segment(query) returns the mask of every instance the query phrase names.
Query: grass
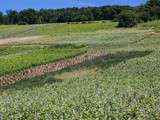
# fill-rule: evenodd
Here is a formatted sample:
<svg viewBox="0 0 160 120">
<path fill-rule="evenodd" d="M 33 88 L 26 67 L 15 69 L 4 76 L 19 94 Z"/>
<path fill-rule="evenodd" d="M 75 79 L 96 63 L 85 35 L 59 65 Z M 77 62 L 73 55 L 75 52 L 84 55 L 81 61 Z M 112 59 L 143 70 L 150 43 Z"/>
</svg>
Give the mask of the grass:
<svg viewBox="0 0 160 120">
<path fill-rule="evenodd" d="M 72 119 L 70 118 L 79 119 L 101 119 L 99 120 L 117 119 L 128 120 L 126 119 L 147 120 L 158 120 L 160 117 L 160 80 L 159 82 L 160 74 L 160 34 L 153 29 L 149 31 L 147 27 L 152 23 L 146 23 L 146 27 L 141 26 L 141 30 L 139 27 L 135 28 L 123 29 L 116 28 L 112 29 L 105 29 L 83 32 L 74 32 L 69 34 L 65 33 L 61 34 L 57 33 L 54 37 L 51 30 L 51 34 L 47 40 L 33 41 L 31 42 L 33 45 L 38 44 L 64 44 L 73 43 L 77 45 L 82 44 L 87 45 L 89 51 L 98 50 L 103 50 L 109 53 L 107 58 L 81 64 L 61 71 L 53 74 L 49 74 L 44 76 L 25 81 L 21 81 L 13 85 L 0 89 L 0 111 L 3 115 L 5 119 L 23 119 L 32 120 L 36 113 L 43 120 L 48 118 L 48 116 L 51 112 L 55 119 Z M 59 79 L 55 76 L 60 76 L 67 71 L 67 74 L 77 71 L 86 70 L 92 69 L 96 70 L 96 74 L 85 74 L 70 78 L 67 75 L 65 80 Z M 26 45 L 30 42 L 23 42 L 25 43 L 17 43 L 20 45 Z"/>
<path fill-rule="evenodd" d="M 53 30 L 54 32 L 59 33 L 72 33 L 87 32 L 93 32 L 99 30 L 103 30 L 104 28 L 104 30 L 108 29 L 112 29 L 116 27 L 117 23 L 116 22 L 112 22 L 108 21 L 104 23 L 98 22 L 96 22 L 85 24 L 80 23 L 82 24 L 66 24 L 63 26 L 57 26 L 55 30 Z"/>
<path fill-rule="evenodd" d="M 87 32 L 100 30 L 105 29 L 112 29 L 116 27 L 117 25 L 117 23 L 115 22 L 106 21 L 105 23 L 101 22 L 94 22 L 87 24 L 81 24 L 83 23 L 75 24 L 69 24 L 63 23 L 55 24 L 33 25 L 19 25 L 3 26 L 5 25 L 0 26 L 0 38 L 11 37 L 21 36 L 36 35 L 51 35 L 51 36 L 56 34 L 57 33 L 61 34 L 72 33 Z"/>
<path fill-rule="evenodd" d="M 145 23 L 139 25 L 139 27 L 143 29 L 143 28 L 148 29 L 152 29 L 156 31 L 157 32 L 159 32 L 160 28 L 160 21 L 158 20 L 154 20 L 156 21 L 153 21 Z"/>
</svg>

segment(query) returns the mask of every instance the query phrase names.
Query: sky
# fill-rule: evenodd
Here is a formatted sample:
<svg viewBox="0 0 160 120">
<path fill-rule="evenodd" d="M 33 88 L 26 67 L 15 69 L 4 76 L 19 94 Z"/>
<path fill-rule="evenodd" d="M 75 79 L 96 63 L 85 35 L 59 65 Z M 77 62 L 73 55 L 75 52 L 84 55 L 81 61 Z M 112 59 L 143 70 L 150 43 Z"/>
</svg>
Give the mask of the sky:
<svg viewBox="0 0 160 120">
<path fill-rule="evenodd" d="M 45 9 L 55 9 L 59 8 L 76 7 L 80 7 L 95 6 L 112 5 L 127 5 L 136 6 L 145 3 L 146 0 L 0 0 L 0 11 L 5 12 L 5 11 L 10 9 L 14 10 L 18 10 L 19 11 L 23 9 L 31 8 L 38 9 L 44 8 Z"/>
</svg>

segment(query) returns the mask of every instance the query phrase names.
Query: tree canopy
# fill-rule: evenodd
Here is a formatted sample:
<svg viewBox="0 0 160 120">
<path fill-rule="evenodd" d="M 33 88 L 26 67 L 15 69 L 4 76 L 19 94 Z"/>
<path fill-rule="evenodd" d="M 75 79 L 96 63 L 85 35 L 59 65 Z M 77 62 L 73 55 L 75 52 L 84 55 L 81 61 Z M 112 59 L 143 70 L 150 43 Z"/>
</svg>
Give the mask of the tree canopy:
<svg viewBox="0 0 160 120">
<path fill-rule="evenodd" d="M 19 12 L 18 12 L 14 10 L 8 10 L 6 13 L 8 14 L 4 15 L 0 14 L 0 24 L 14 24 L 23 23 L 21 22 L 28 24 L 36 24 L 51 23 L 70 22 L 90 21 L 99 20 L 113 20 L 121 11 L 133 9 L 129 6 L 103 6 L 101 7 L 91 7 L 75 8 L 57 9 L 44 9 L 38 10 L 30 9 L 26 9 Z"/>
<path fill-rule="evenodd" d="M 134 7 L 128 6 L 111 6 L 91 7 L 74 8 L 56 9 L 44 9 L 36 10 L 29 8 L 31 9 L 27 9 L 17 12 L 19 11 L 11 10 L 7 10 L 6 14 L 3 15 L 1 11 L 0 14 L 0 24 L 38 24 L 51 23 L 70 22 L 92 21 L 103 20 L 118 20 L 120 28 L 121 27 L 130 27 L 135 25 L 140 22 L 146 22 L 151 20 L 160 19 L 160 0 L 150 0 L 146 2 L 146 4 Z"/>
</svg>

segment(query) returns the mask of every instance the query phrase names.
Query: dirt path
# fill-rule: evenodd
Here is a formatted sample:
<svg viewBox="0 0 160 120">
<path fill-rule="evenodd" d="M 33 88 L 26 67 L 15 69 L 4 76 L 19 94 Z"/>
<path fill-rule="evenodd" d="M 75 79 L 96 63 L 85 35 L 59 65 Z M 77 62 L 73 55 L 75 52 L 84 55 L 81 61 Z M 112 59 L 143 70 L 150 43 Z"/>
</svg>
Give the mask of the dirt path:
<svg viewBox="0 0 160 120">
<path fill-rule="evenodd" d="M 47 36 L 41 35 L 36 35 L 38 36 L 33 36 L 21 37 L 7 38 L 1 38 L 0 40 L 0 44 L 8 43 L 22 41 L 26 41 L 38 39 L 46 37 Z"/>
<path fill-rule="evenodd" d="M 0 86 L 6 86 L 12 84 L 13 84 L 18 81 L 28 79 L 35 77 L 41 76 L 46 74 L 49 73 L 53 73 L 61 70 L 71 66 L 79 64 L 84 62 L 89 61 L 100 58 L 106 57 L 108 55 L 104 52 L 98 52 L 94 53 L 86 53 L 82 55 L 76 56 L 76 57 L 63 60 L 58 61 L 56 62 L 43 65 L 38 66 L 33 68 L 24 70 L 21 72 L 10 75 L 2 76 L 0 78 Z"/>
</svg>

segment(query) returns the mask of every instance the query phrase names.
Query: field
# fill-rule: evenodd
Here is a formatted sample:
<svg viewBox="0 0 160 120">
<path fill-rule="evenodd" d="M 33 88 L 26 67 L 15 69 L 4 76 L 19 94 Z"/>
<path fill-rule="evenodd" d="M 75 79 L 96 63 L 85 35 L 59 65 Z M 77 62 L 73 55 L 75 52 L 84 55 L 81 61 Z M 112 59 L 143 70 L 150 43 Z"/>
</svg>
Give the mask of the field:
<svg viewBox="0 0 160 120">
<path fill-rule="evenodd" d="M 45 75 L 40 77 L 36 77 L 29 80 L 20 81 L 13 85 L 0 88 L 0 112 L 5 120 L 13 120 L 17 119 L 22 120 L 32 120 L 36 117 L 41 120 L 45 120 L 52 116 L 55 119 L 87 119 L 114 120 L 119 119 L 126 120 L 130 119 L 141 120 L 156 120 L 160 119 L 160 48 L 160 35 L 159 31 L 160 21 L 155 21 L 139 25 L 133 28 L 117 28 L 117 22 L 105 21 L 107 22 L 96 22 L 84 24 L 55 24 L 18 26 L 14 25 L 10 26 L 0 26 L 0 38 L 25 36 L 40 35 L 46 35 L 46 37 L 41 39 L 29 41 L 24 41 L 5 44 L 0 44 L 0 75 L 8 74 L 20 71 L 20 70 L 55 61 L 79 54 L 84 52 L 105 51 L 109 55 L 105 58 L 83 63 L 76 66 L 73 66 L 58 72 Z"/>
<path fill-rule="evenodd" d="M 84 50 L 79 48 L 80 49 L 75 48 L 65 47 L 63 49 L 59 48 L 55 48 L 51 46 L 47 47 L 40 48 L 36 47 L 22 47 L 8 48 L 1 50 L 0 55 L 1 55 L 0 60 L 0 64 L 1 68 L 0 71 L 0 75 L 5 75 L 5 74 L 14 72 L 18 71 L 35 66 L 42 64 L 49 63 L 47 62 L 52 62 L 56 60 L 68 57 L 73 56 L 80 53 L 84 52 Z"/>
</svg>

